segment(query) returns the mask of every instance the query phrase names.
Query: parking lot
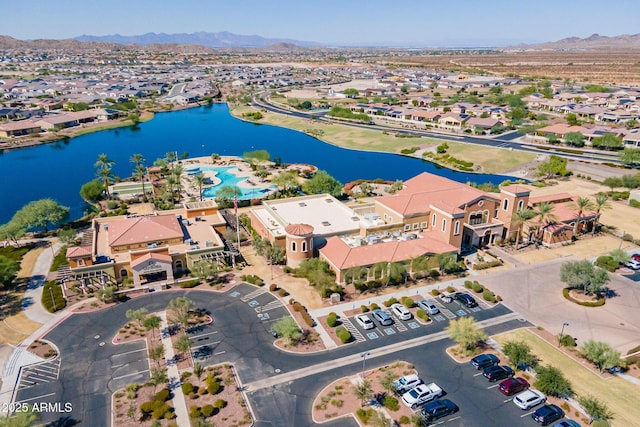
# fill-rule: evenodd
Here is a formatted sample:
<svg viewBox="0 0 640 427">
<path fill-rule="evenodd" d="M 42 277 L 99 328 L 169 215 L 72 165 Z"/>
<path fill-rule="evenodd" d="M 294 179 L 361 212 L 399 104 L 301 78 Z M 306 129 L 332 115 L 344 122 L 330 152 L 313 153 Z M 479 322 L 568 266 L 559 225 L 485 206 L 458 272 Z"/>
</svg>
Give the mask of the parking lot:
<svg viewBox="0 0 640 427">
<path fill-rule="evenodd" d="M 429 328 L 434 325 L 441 323 L 448 324 L 449 320 L 465 316 L 472 315 L 476 316 L 483 311 L 493 308 L 484 301 L 479 298 L 474 298 L 479 306 L 471 308 L 464 306 L 454 298 L 450 303 L 444 302 L 439 298 L 422 295 L 421 299 L 429 301 L 435 304 L 439 311 L 439 313 L 429 316 L 432 321 L 428 324 L 422 324 L 414 317 L 407 321 L 400 320 L 392 311 L 387 308 L 381 307 L 393 319 L 394 323 L 388 326 L 382 326 L 374 320 L 375 328 L 366 330 L 355 320 L 355 316 L 341 318 L 342 325 L 350 332 L 356 342 L 364 342 L 368 340 L 375 340 L 383 337 L 396 335 L 411 330 L 417 330 L 423 328 Z M 371 318 L 371 312 L 366 314 Z"/>
</svg>

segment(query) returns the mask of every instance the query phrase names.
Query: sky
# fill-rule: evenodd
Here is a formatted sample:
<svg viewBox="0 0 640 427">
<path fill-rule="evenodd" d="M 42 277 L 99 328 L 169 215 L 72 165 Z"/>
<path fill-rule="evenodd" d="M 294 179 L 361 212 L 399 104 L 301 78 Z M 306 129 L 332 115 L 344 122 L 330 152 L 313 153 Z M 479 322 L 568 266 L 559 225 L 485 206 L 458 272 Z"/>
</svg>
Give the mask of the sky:
<svg viewBox="0 0 640 427">
<path fill-rule="evenodd" d="M 610 36 L 640 33 L 640 0 L 539 0 L 533 1 L 511 0 L 408 0 L 400 1 L 378 0 L 324 0 L 312 2 L 301 0 L 115 0 L 104 1 L 84 0 L 42 0 L 14 1 L 9 8 L 1 4 L 11 0 L 0 0 L 0 15 L 4 15 L 0 25 L 0 34 L 23 40 L 40 38 L 55 39 L 73 38 L 82 35 L 138 35 L 150 32 L 162 33 L 182 33 L 227 31 L 238 34 L 319 42 L 329 46 L 473 47 L 496 46 L 553 41 L 572 36 L 587 37 L 594 33 Z"/>
</svg>

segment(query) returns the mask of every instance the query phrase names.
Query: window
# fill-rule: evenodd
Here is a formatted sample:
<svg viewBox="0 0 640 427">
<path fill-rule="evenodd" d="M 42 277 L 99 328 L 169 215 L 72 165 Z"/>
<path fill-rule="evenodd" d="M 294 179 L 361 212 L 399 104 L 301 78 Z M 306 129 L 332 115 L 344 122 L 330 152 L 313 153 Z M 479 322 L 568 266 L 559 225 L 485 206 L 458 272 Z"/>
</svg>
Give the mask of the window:
<svg viewBox="0 0 640 427">
<path fill-rule="evenodd" d="M 419 228 L 419 223 L 413 223 L 412 228 L 415 230 Z"/>
<path fill-rule="evenodd" d="M 83 259 L 78 259 L 77 264 L 79 266 L 85 266 L 85 260 Z"/>
<path fill-rule="evenodd" d="M 456 235 L 460 234 L 460 221 L 456 221 L 454 227 L 454 235 Z"/>
<path fill-rule="evenodd" d="M 307 252 L 307 242 L 305 241 L 304 240 L 301 244 L 301 251 L 303 252 Z"/>
<path fill-rule="evenodd" d="M 484 222 L 483 219 L 483 214 L 479 212 L 472 212 L 469 218 L 469 224 L 472 225 L 476 225 L 481 224 Z"/>
<path fill-rule="evenodd" d="M 446 229 L 446 219 L 443 218 L 442 223 L 442 231 L 444 232 Z"/>
<path fill-rule="evenodd" d="M 509 203 L 508 199 L 504 199 L 503 202 L 503 210 L 507 210 L 508 208 L 508 201 Z"/>
<path fill-rule="evenodd" d="M 425 221 L 426 222 L 422 222 L 420 225 L 420 227 L 424 229 L 425 228 L 427 227 L 427 222 Z"/>
<path fill-rule="evenodd" d="M 291 250 L 294 252 L 298 251 L 297 250 L 297 245 L 295 241 L 291 242 Z"/>
<path fill-rule="evenodd" d="M 408 224 L 407 223 L 404 227 L 404 231 L 410 231 L 410 225 Z"/>
<path fill-rule="evenodd" d="M 524 201 L 522 200 L 521 199 L 518 203 L 518 210 L 522 210 L 524 207 Z"/>
<path fill-rule="evenodd" d="M 498 209 L 495 209 L 494 214 L 494 218 L 498 218 Z"/>
<path fill-rule="evenodd" d="M 120 274 L 121 278 L 125 278 L 128 277 L 128 271 L 124 268 L 120 270 Z"/>
<path fill-rule="evenodd" d="M 436 225 L 436 214 L 433 214 L 432 221 L 432 227 L 435 227 Z"/>
</svg>

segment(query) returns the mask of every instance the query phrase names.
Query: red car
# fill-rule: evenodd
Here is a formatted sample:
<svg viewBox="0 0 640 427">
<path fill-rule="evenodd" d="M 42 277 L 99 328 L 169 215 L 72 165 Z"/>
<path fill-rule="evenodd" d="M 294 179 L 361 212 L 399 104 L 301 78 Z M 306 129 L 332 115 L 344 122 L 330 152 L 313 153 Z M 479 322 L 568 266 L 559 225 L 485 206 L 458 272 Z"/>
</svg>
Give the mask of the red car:
<svg viewBox="0 0 640 427">
<path fill-rule="evenodd" d="M 633 254 L 631 257 L 637 261 L 640 261 L 640 254 Z"/>
<path fill-rule="evenodd" d="M 529 388 L 530 384 L 522 377 L 518 377 L 514 378 L 510 378 L 506 379 L 499 384 L 499 390 L 504 394 L 508 396 L 518 393 L 524 390 Z"/>
</svg>

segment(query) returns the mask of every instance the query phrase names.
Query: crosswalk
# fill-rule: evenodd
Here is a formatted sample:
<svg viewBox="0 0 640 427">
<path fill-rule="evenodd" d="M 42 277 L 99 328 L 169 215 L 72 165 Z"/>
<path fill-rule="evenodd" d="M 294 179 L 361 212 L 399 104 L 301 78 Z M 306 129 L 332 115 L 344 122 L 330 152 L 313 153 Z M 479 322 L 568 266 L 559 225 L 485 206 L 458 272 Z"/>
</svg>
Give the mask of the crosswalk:
<svg viewBox="0 0 640 427">
<path fill-rule="evenodd" d="M 349 319 L 345 317 L 341 317 L 341 321 L 343 326 L 349 331 L 354 339 L 356 343 L 367 341 L 364 337 L 360 332 L 353 324 Z"/>
<path fill-rule="evenodd" d="M 274 300 L 262 306 L 259 306 L 254 308 L 257 313 L 261 313 L 279 308 L 284 306 L 284 304 L 279 300 Z"/>
<path fill-rule="evenodd" d="M 264 288 L 259 288 L 255 290 L 244 296 L 240 298 L 241 301 L 246 302 L 250 301 L 255 298 L 259 296 L 268 292 L 268 290 Z"/>
<path fill-rule="evenodd" d="M 56 360 L 44 362 L 39 364 L 29 366 L 24 368 L 20 377 L 19 389 L 27 389 L 39 384 L 52 382 L 59 380 L 60 363 L 60 359 L 56 359 Z"/>
</svg>

